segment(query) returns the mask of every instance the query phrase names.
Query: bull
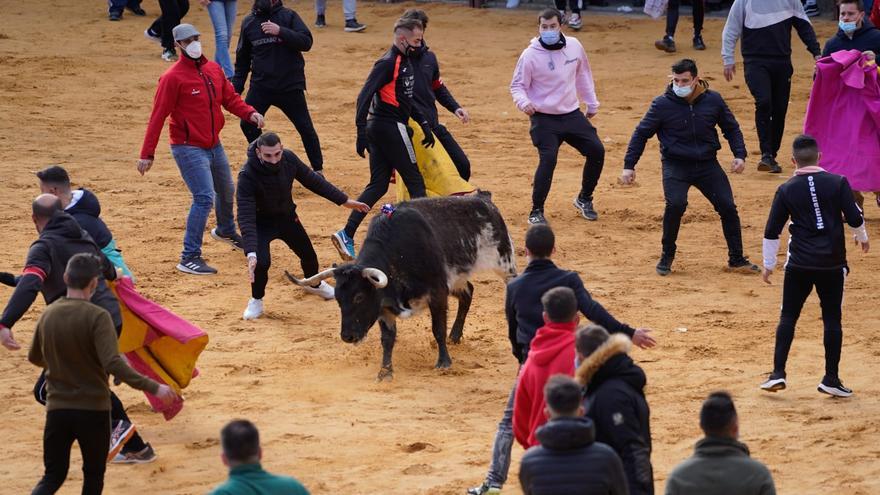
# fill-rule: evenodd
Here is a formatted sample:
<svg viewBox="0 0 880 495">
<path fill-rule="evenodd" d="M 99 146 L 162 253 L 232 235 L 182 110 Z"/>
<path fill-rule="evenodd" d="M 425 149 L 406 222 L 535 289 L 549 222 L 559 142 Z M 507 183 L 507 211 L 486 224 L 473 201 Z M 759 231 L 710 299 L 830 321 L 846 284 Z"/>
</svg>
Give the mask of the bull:
<svg viewBox="0 0 880 495">
<path fill-rule="evenodd" d="M 371 222 L 361 250 L 354 262 L 329 269 L 305 280 L 297 279 L 286 273 L 290 280 L 299 285 L 313 285 L 323 279 L 334 277 L 336 299 L 341 311 L 341 339 L 348 343 L 357 343 L 363 340 L 372 326 L 379 321 L 383 354 L 378 381 L 393 378 L 392 355 L 397 333 L 396 320 L 412 316 L 427 307 L 430 311 L 432 331 L 438 347 L 437 368 L 449 368 L 452 363 L 447 347 L 447 327 L 448 299 L 451 294 L 458 299 L 458 310 L 449 338 L 455 345 L 461 341 L 466 316 L 472 301 L 474 288 L 469 279 L 478 271 L 493 271 L 508 280 L 516 275 L 514 249 L 504 220 L 488 193 L 482 192 L 473 196 L 425 198 L 402 203 L 392 212 L 375 216 Z"/>
</svg>

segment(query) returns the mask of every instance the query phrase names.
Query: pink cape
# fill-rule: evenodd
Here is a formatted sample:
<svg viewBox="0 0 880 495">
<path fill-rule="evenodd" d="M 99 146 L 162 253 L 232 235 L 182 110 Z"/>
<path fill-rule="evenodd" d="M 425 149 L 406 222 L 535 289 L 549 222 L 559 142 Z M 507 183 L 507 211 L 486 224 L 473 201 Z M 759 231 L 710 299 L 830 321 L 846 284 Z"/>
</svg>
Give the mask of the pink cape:
<svg viewBox="0 0 880 495">
<path fill-rule="evenodd" d="M 119 340 L 119 351 L 124 353 L 133 369 L 160 383 L 170 386 L 179 394 L 199 372 L 195 367 L 198 357 L 208 342 L 208 336 L 204 331 L 168 310 L 145 298 L 136 291 L 129 277 L 123 277 L 110 284 L 119 301 L 123 319 L 122 333 Z M 150 394 L 146 394 L 148 400 L 154 410 L 163 414 L 166 420 L 172 419 L 183 408 L 183 401 L 180 397 L 167 407 L 157 398 Z"/>
<path fill-rule="evenodd" d="M 868 62 L 858 50 L 836 52 L 817 61 L 817 72 L 807 109 L 804 126 L 804 132 L 814 137 L 818 142 L 822 155 L 819 165 L 828 171 L 845 176 L 854 191 L 880 191 L 880 84 L 877 66 Z"/>
</svg>

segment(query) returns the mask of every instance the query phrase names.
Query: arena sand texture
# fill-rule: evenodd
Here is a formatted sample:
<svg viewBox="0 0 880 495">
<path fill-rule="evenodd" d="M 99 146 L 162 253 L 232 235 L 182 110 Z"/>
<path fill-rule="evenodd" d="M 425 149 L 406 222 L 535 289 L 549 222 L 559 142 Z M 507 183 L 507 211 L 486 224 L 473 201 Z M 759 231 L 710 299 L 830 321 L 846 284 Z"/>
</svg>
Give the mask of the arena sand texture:
<svg viewBox="0 0 880 495">
<path fill-rule="evenodd" d="M 18 272 L 34 234 L 28 204 L 39 191 L 33 172 L 53 162 L 67 167 L 77 185 L 93 189 L 143 293 L 204 328 L 211 340 L 199 363 L 201 374 L 186 391 L 185 410 L 170 423 L 151 411 L 140 393 L 116 386 L 137 426 L 160 456 L 152 465 L 107 467 L 106 493 L 202 494 L 227 477 L 219 458 L 218 431 L 230 418 L 250 418 L 261 429 L 266 469 L 297 476 L 316 494 L 459 494 L 484 477 L 496 428 L 517 368 L 505 334 L 502 283 L 491 275 L 477 277 L 475 299 L 461 345 L 450 346 L 454 367 L 442 373 L 433 368 L 437 353 L 425 315 L 400 324 L 393 383 L 375 383 L 381 355 L 377 328 L 356 348 L 340 341 L 337 305 L 308 296 L 284 280 L 283 268 L 298 274 L 300 265 L 281 243 L 276 244 L 264 318 L 252 323 L 240 320 L 249 295 L 244 256 L 205 236 L 204 254 L 221 274 L 203 279 L 175 271 L 190 197 L 171 158 L 164 130 L 152 171 L 140 178 L 135 168 L 158 76 L 169 66 L 141 33 L 159 9 L 155 0 L 143 2 L 150 16 L 109 23 L 102 2 L 1 0 L 0 5 L 0 114 L 0 219 L 4 233 L 0 269 Z M 653 463 L 658 493 L 673 466 L 689 455 L 700 434 L 697 415 L 703 397 L 722 388 L 734 394 L 740 415 L 742 437 L 756 457 L 770 466 L 781 494 L 880 494 L 880 385 L 876 379 L 880 345 L 870 333 L 880 325 L 871 273 L 879 269 L 878 255 L 850 251 L 851 274 L 846 285 L 842 378 L 856 393 L 850 400 L 834 400 L 815 392 L 823 371 L 820 317 L 815 295 L 807 302 L 790 362 L 788 391 L 773 395 L 757 390 L 770 365 L 783 275 L 766 287 L 757 276 L 725 273 L 726 252 L 717 215 L 695 189 L 684 221 L 673 275 L 662 279 L 655 274 L 663 206 L 658 148 L 653 140 L 638 167 L 638 185 L 627 189 L 616 185 L 629 135 L 653 97 L 663 91 L 672 61 L 693 56 L 713 88 L 721 91 L 741 123 L 750 151 L 758 150 L 751 99 L 739 69 L 734 83 L 723 82 L 718 51 L 723 19 L 709 18 L 704 36 L 710 50 L 695 53 L 689 46 L 690 17 L 681 18 L 678 54 L 659 53 L 651 43 L 663 33 L 663 23 L 640 16 L 591 15 L 588 10 L 583 31 L 576 34 L 588 51 L 602 107 L 594 121 L 607 148 L 606 168 L 595 195 L 600 221 L 591 224 L 578 217 L 570 202 L 578 192 L 582 158 L 564 146 L 546 212 L 558 235 L 557 262 L 580 273 L 592 294 L 624 322 L 653 329 L 659 345 L 632 355 L 648 374 L 647 396 L 652 409 Z M 327 177 L 354 196 L 367 184 L 368 164 L 354 154 L 354 100 L 374 60 L 388 48 L 392 21 L 406 8 L 418 5 L 431 15 L 428 43 L 439 55 L 445 82 L 474 119 L 468 126 L 440 114 L 473 161 L 473 183 L 492 192 L 517 245 L 520 271 L 526 263 L 522 247 L 536 154 L 528 138 L 528 119 L 513 106 L 507 88 L 516 59 L 534 33 L 534 11 L 475 10 L 450 4 L 359 4 L 358 19 L 370 26 L 364 34 L 343 33 L 341 4 L 330 2 L 327 29 L 314 29 L 315 47 L 306 55 L 310 110 L 324 147 Z M 0 493 L 27 493 L 41 476 L 44 410 L 30 395 L 38 370 L 27 362 L 25 350 L 14 353 L 0 350 Z M 763 227 L 775 188 L 790 174 L 788 146 L 801 127 L 811 79 L 811 58 L 795 38 L 793 99 L 781 159 L 784 175 L 757 173 L 754 153 L 743 175 L 730 175 L 742 219 L 746 254 L 760 263 Z M 342 226 L 348 213 L 296 186 L 298 210 L 325 267 L 338 260 L 327 235 Z M 244 161 L 246 144 L 236 120 L 230 119 L 221 135 L 236 173 Z M 271 109 L 267 128 L 280 131 L 285 144 L 303 156 L 301 143 L 280 111 Z M 206 11 L 194 2 L 187 20 L 201 29 L 206 53 L 214 55 L 212 28 Z M 43 306 L 41 299 L 14 330 L 26 347 Z M 60 493 L 80 493 L 80 456 L 75 447 L 69 480 Z M 868 201 L 869 235 L 880 239 L 877 206 Z M 516 472 L 522 450 L 516 445 L 508 493 L 519 493 Z M 310 26 L 315 17 L 312 3 L 293 3 Z M 823 41 L 835 31 L 836 25 L 826 19 L 815 23 Z M 732 159 L 726 146 L 720 155 L 726 168 Z M 7 301 L 12 289 L 0 287 L 0 300 Z M 251 2 L 241 1 L 240 18 Z"/>
</svg>

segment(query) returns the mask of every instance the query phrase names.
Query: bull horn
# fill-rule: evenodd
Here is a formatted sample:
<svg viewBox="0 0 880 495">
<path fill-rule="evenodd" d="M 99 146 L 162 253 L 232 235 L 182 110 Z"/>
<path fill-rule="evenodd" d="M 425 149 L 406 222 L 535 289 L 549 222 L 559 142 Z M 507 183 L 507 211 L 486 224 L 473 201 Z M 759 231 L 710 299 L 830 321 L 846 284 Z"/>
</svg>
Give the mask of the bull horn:
<svg viewBox="0 0 880 495">
<path fill-rule="evenodd" d="M 292 276 L 289 272 L 285 270 L 285 274 L 288 279 L 295 284 L 301 286 L 312 286 L 316 283 L 333 276 L 335 268 L 330 268 L 313 276 L 306 279 L 298 279 Z"/>
<path fill-rule="evenodd" d="M 382 271 L 378 269 L 374 268 L 363 268 L 362 275 L 370 281 L 375 287 L 380 289 L 386 287 L 388 283 L 388 278 L 386 274 Z"/>
</svg>

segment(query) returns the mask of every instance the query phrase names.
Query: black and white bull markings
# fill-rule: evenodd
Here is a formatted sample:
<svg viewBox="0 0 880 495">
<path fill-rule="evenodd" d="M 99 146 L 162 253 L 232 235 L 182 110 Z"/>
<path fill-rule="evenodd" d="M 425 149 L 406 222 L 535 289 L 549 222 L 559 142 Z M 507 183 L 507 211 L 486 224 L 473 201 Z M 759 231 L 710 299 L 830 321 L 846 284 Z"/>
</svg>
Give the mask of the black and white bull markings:
<svg viewBox="0 0 880 495">
<path fill-rule="evenodd" d="M 439 352 L 436 368 L 449 368 L 452 362 L 446 346 L 448 298 L 451 294 L 458 299 L 458 310 L 450 335 L 452 343 L 459 343 L 462 337 L 464 323 L 471 304 L 474 289 L 469 280 L 475 272 L 494 271 L 507 280 L 516 275 L 514 251 L 504 220 L 486 192 L 475 196 L 426 198 L 401 203 L 391 215 L 380 214 L 373 218 L 361 250 L 354 262 L 325 271 L 303 281 L 287 276 L 298 285 L 313 284 L 332 275 L 336 281 L 335 294 L 341 313 L 341 339 L 348 343 L 359 343 L 378 319 L 380 327 L 383 358 L 378 380 L 393 377 L 392 353 L 396 338 L 396 319 L 410 317 L 426 307 L 430 310 L 433 332 Z"/>
</svg>

